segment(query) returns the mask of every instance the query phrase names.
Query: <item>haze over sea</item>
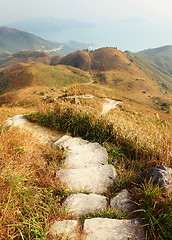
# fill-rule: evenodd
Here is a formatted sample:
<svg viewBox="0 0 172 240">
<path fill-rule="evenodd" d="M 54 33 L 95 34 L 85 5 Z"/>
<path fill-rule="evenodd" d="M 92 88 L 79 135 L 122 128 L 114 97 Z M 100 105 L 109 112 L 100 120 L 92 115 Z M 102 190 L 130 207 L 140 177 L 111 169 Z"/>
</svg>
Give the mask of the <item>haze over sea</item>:
<svg viewBox="0 0 172 240">
<path fill-rule="evenodd" d="M 106 47 L 116 47 L 122 51 L 129 50 L 135 52 L 140 51 L 144 49 L 160 47 L 161 46 L 171 44 L 163 36 L 167 36 L 166 31 L 167 33 L 168 29 L 159 25 L 143 24 L 141 28 L 139 23 L 134 25 L 126 24 L 118 23 L 114 25 L 103 26 L 99 26 L 88 28 L 72 28 L 61 31 L 35 32 L 35 34 L 47 40 L 59 42 L 66 42 L 72 40 L 85 43 L 88 43 L 95 48 Z M 168 32 L 168 36 L 168 38 L 172 38 L 172 32 Z M 154 32 L 151 30 L 154 29 Z M 160 28 L 161 30 L 161 35 L 160 32 Z"/>
</svg>

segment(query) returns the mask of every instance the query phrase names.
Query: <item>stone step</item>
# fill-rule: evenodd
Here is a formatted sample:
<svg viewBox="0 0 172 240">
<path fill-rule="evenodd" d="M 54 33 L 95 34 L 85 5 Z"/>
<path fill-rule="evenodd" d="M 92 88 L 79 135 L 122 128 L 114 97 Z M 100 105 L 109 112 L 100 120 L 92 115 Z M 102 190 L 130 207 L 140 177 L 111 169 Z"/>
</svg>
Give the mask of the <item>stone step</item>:
<svg viewBox="0 0 172 240">
<path fill-rule="evenodd" d="M 115 169 L 112 165 L 102 165 L 104 166 L 99 166 L 86 168 L 74 169 L 63 169 L 56 172 L 56 176 L 61 179 L 62 182 L 66 184 L 67 184 L 68 188 L 74 192 L 86 191 L 90 193 L 103 194 L 109 187 L 113 187 L 117 181 L 118 177 L 118 176 Z"/>
<path fill-rule="evenodd" d="M 82 152 L 78 153 L 74 153 L 69 155 L 65 158 L 64 163 L 66 166 L 66 168 L 81 168 L 94 166 L 99 165 L 107 165 L 108 163 L 108 158 L 107 154 L 106 149 L 102 148 L 98 148 L 93 151 Z"/>
<path fill-rule="evenodd" d="M 123 190 L 114 197 L 111 199 L 110 203 L 110 207 L 117 211 L 120 211 L 122 213 L 126 213 L 128 214 L 133 212 L 136 208 L 135 204 L 132 202 L 131 197 L 129 193 L 125 188 L 124 190 Z"/>
<path fill-rule="evenodd" d="M 80 194 L 72 194 L 69 196 L 67 198 L 63 203 L 63 207 L 74 217 L 78 217 L 85 214 L 92 212 L 97 212 L 97 211 L 105 209 L 107 206 L 107 201 L 105 196 L 103 196 L 95 194 L 84 194 L 78 193 Z"/>
<path fill-rule="evenodd" d="M 84 227 L 83 230 L 86 235 L 86 236 L 85 240 L 110 240 L 108 239 L 115 240 L 126 240 L 130 239 L 137 240 L 141 240 L 145 239 L 145 232 L 139 220 L 140 219 L 122 220 L 115 219 L 101 218 L 94 218 L 90 219 L 86 219 L 84 223 Z"/>
<path fill-rule="evenodd" d="M 95 151 L 93 150 L 100 148 L 104 148 L 98 143 L 92 143 L 86 140 L 84 140 L 79 138 L 73 137 L 66 135 L 63 136 L 63 137 L 56 141 L 53 145 L 54 147 L 58 147 L 63 149 L 66 150 L 67 153 L 80 153 L 90 151 Z"/>
<path fill-rule="evenodd" d="M 51 225 L 50 230 L 50 239 L 53 240 L 63 239 L 64 240 L 66 239 L 75 240 L 77 239 L 77 232 L 79 227 L 78 226 L 78 222 L 75 220 L 63 220 L 59 221 L 56 221 Z"/>
<path fill-rule="evenodd" d="M 63 239 L 63 240 L 67 239 L 74 240 L 127 240 L 131 239 L 136 240 L 141 240 L 145 239 L 145 229 L 142 225 L 140 219 L 124 220 L 115 219 L 101 218 L 94 218 L 90 219 L 86 219 L 84 222 L 83 226 L 83 230 L 81 230 L 81 227 L 79 221 L 73 220 L 67 220 L 57 221 L 52 224 L 50 228 L 50 239 L 53 240 Z"/>
</svg>

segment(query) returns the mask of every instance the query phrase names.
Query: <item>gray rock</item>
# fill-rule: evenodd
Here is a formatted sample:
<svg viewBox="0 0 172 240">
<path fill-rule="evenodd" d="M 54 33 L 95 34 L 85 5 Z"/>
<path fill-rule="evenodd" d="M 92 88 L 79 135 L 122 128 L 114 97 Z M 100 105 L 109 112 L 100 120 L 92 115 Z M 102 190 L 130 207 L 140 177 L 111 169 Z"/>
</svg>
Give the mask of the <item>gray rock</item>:
<svg viewBox="0 0 172 240">
<path fill-rule="evenodd" d="M 147 182 L 150 181 L 155 185 L 160 185 L 158 186 L 164 188 L 167 192 L 171 193 L 172 191 L 172 168 L 169 168 L 164 166 L 160 166 L 158 167 L 150 168 L 140 174 L 139 179 L 139 181 L 144 182 L 144 178 Z"/>
<path fill-rule="evenodd" d="M 103 196 L 95 194 L 72 194 L 64 201 L 63 206 L 64 207 L 65 207 L 67 211 L 71 213 L 71 216 L 75 216 L 76 217 L 86 214 L 90 212 L 95 212 L 106 208 L 107 206 L 107 201 L 105 196 Z"/>
<path fill-rule="evenodd" d="M 50 228 L 50 232 L 51 240 L 62 239 L 67 239 L 67 237 L 69 237 L 68 239 L 73 240 L 77 239 L 77 221 L 75 220 L 61 220 L 63 221 L 58 221 L 54 222 L 54 223 Z"/>
<path fill-rule="evenodd" d="M 87 240 L 127 240 L 131 239 L 136 240 L 140 240 L 145 239 L 145 232 L 138 219 L 126 220 L 122 220 L 103 218 L 93 218 L 91 219 L 86 219 L 84 223 L 84 233 L 87 234 L 86 239 Z"/>
<path fill-rule="evenodd" d="M 118 178 L 115 168 L 111 165 L 102 165 L 104 166 L 99 166 L 86 168 L 74 169 L 63 169 L 56 172 L 56 176 L 60 178 L 63 183 L 66 183 L 69 188 L 70 189 L 75 192 L 78 192 L 82 190 L 88 191 L 90 193 L 102 194 L 106 191 L 108 187 L 113 187 L 116 182 Z"/>
<path fill-rule="evenodd" d="M 125 189 L 123 190 L 119 193 L 112 199 L 111 198 L 110 206 L 116 210 L 121 211 L 123 213 L 129 213 L 134 211 L 135 210 L 135 206 L 133 202 L 132 203 L 131 198 L 129 192 Z"/>
</svg>

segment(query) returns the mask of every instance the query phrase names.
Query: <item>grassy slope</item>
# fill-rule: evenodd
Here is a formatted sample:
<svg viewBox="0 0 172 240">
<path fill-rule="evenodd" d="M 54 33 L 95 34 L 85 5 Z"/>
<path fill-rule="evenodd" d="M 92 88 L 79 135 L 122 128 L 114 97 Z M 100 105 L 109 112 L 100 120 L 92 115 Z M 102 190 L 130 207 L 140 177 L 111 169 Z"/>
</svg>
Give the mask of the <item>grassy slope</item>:
<svg viewBox="0 0 172 240">
<path fill-rule="evenodd" d="M 168 90 L 168 91 L 172 92 L 172 76 L 163 68 L 162 68 L 159 66 L 153 61 L 150 58 L 143 54 L 138 53 L 134 54 L 130 52 L 127 52 L 128 57 L 134 61 L 134 62 L 146 75 L 151 77 L 159 87 L 163 93 L 164 92 Z"/>
<path fill-rule="evenodd" d="M 172 75 L 172 46 L 168 45 L 170 46 L 164 46 L 159 48 L 149 49 L 139 52 L 139 54 L 143 54 L 146 58 L 151 60 L 152 61 L 158 66 L 159 66 L 162 71 L 163 72 L 168 73 L 166 74 Z"/>
<path fill-rule="evenodd" d="M 172 103 L 171 94 L 171 86 L 170 84 L 171 78 L 158 70 L 152 63 L 146 62 L 143 58 L 135 57 L 133 54 L 125 53 L 113 48 L 102 48 L 91 52 L 85 53 L 90 55 L 91 61 L 91 70 L 92 80 L 93 80 L 101 84 L 108 91 L 113 90 L 111 97 L 115 97 L 129 103 L 129 104 L 141 106 L 146 110 L 146 108 L 154 111 L 156 110 L 161 112 L 169 112 L 169 107 Z M 65 56 L 65 62 L 71 65 L 72 61 L 72 56 L 74 56 L 73 60 L 76 62 L 76 53 L 75 55 Z M 163 105 L 167 106 L 164 109 Z"/>
<path fill-rule="evenodd" d="M 46 64 L 50 64 L 52 60 L 53 56 L 45 52 L 34 51 L 30 50 L 25 50 L 18 53 L 12 54 L 3 54 L 1 58 L 1 54 L 0 56 L 0 68 L 4 68 L 10 66 L 11 66 L 18 63 L 25 63 L 38 62 Z"/>
<path fill-rule="evenodd" d="M 38 49 L 42 50 L 47 49 L 51 49 L 59 46 L 57 45 L 59 44 L 52 43 L 44 40 L 32 34 L 22 31 L 5 27 L 1 27 L 0 30 L 0 52 L 9 51 L 14 53 L 23 50 L 27 49 L 34 50 L 38 50 Z"/>
<path fill-rule="evenodd" d="M 141 185 L 137 184 L 137 177 L 140 172 L 148 168 L 163 165 L 171 167 L 171 146 L 172 148 L 170 133 L 171 125 L 155 117 L 150 117 L 143 114 L 136 115 L 129 111 L 121 111 L 117 109 L 104 117 L 100 116 L 100 112 L 95 108 L 90 108 L 88 103 L 81 106 L 73 106 L 68 103 L 63 103 L 59 101 L 55 105 L 47 106 L 42 106 L 39 113 L 27 116 L 31 121 L 40 123 L 41 125 L 46 126 L 72 134 L 74 136 L 82 137 L 91 141 L 101 143 L 107 150 L 109 154 L 109 163 L 113 164 L 119 175 L 119 181 L 116 189 L 109 189 L 106 193 L 107 198 L 111 199 L 116 193 L 125 188 L 132 194 L 134 201 L 137 201 L 138 205 L 139 215 L 143 217 L 143 221 L 148 228 L 148 239 L 170 239 L 172 225 L 171 216 L 171 195 L 168 196 L 156 187 L 154 187 L 150 184 L 148 184 L 144 187 Z M 101 213 L 99 216 L 102 217 Z"/>
<path fill-rule="evenodd" d="M 85 83 L 90 81 L 90 78 L 88 74 L 81 70 L 73 68 L 74 67 L 60 65 L 58 66 L 50 66 L 39 63 L 35 63 L 29 64 L 20 63 L 4 69 L 0 70 L 0 94 L 14 90 L 20 89 L 25 87 L 37 85 L 41 86 L 42 85 L 53 87 L 62 86 L 69 84 Z"/>
<path fill-rule="evenodd" d="M 89 71 L 90 69 L 91 60 L 89 54 L 87 52 L 81 51 L 77 51 L 79 52 L 74 52 L 64 57 L 60 60 L 59 64 L 62 64 L 71 66 L 81 69 L 85 71 Z"/>
</svg>

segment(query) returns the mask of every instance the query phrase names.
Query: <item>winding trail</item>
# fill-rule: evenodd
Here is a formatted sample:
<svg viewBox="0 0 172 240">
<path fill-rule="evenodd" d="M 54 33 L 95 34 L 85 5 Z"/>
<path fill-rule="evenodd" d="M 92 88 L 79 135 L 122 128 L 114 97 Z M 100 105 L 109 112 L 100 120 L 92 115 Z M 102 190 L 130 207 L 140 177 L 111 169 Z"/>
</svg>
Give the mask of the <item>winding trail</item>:
<svg viewBox="0 0 172 240">
<path fill-rule="evenodd" d="M 145 233 L 144 229 L 141 225 L 140 219 L 136 218 L 123 220 L 104 218 L 95 218 L 87 219 L 82 223 L 79 218 L 85 214 L 106 210 L 107 208 L 125 212 L 129 212 L 133 211 L 134 207 L 127 191 L 124 190 L 108 202 L 104 194 L 109 187 L 115 187 L 118 180 L 118 176 L 114 167 L 108 163 L 108 155 L 106 149 L 97 143 L 90 143 L 89 141 L 78 138 L 74 138 L 67 135 L 62 136 L 62 134 L 28 122 L 22 115 L 17 115 L 12 118 L 7 119 L 7 123 L 20 128 L 21 130 L 31 132 L 35 138 L 44 144 L 53 144 L 53 147 L 64 149 L 66 153 L 66 157 L 64 161 L 66 168 L 56 171 L 56 178 L 61 180 L 73 193 L 66 198 L 62 205 L 69 213 L 71 219 L 67 220 L 56 221 L 51 224 L 50 230 L 51 240 L 63 239 L 82 240 L 129 240 L 127 239 L 140 240 L 145 239 Z"/>
</svg>

